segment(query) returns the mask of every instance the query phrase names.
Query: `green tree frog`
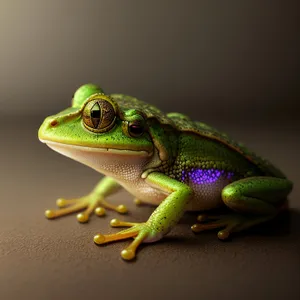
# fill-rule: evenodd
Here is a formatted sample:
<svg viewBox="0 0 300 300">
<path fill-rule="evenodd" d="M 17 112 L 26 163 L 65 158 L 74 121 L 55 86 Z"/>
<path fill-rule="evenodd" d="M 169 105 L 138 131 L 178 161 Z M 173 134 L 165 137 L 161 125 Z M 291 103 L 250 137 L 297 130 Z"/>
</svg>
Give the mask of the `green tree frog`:
<svg viewBox="0 0 300 300">
<path fill-rule="evenodd" d="M 122 187 L 134 196 L 136 203 L 148 203 L 157 206 L 147 221 L 140 223 L 127 222 L 116 219 L 110 221 L 112 227 L 129 227 L 114 234 L 97 234 L 93 239 L 97 245 L 124 239 L 133 238 L 132 243 L 120 253 L 124 260 L 134 259 L 139 244 L 158 241 L 172 229 L 180 219 L 185 211 L 197 211 L 202 212 L 191 229 L 195 232 L 211 229 L 218 229 L 218 239 L 226 239 L 234 232 L 238 232 L 257 224 L 274 218 L 285 205 L 287 196 L 291 191 L 293 185 L 279 169 L 269 162 L 249 150 L 241 144 L 233 140 L 227 135 L 204 123 L 192 121 L 189 117 L 179 113 L 164 114 L 161 110 L 136 98 L 121 94 L 107 94 L 99 87 L 93 84 L 85 84 L 77 89 L 73 97 L 71 107 L 46 118 L 39 129 L 38 136 L 40 140 L 54 150 L 86 165 L 105 175 L 88 195 L 75 199 L 57 199 L 58 210 L 46 210 L 45 215 L 50 219 L 81 211 L 77 216 L 79 222 L 86 223 L 93 212 L 99 216 L 103 216 L 108 208 L 122 214 L 127 212 L 126 205 L 113 205 L 105 199 Z M 203 212 L 226 206 L 228 212 L 223 215 L 211 215 Z"/>
</svg>

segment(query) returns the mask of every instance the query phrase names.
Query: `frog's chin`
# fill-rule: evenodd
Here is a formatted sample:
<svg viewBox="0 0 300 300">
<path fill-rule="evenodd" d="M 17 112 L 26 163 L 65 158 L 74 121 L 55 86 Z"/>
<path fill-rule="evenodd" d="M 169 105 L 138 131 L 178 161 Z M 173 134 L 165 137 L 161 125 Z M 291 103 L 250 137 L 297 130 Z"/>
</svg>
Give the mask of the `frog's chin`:
<svg viewBox="0 0 300 300">
<path fill-rule="evenodd" d="M 142 171 L 143 167 L 151 160 L 152 154 L 146 151 L 128 150 L 108 148 L 101 148 L 81 146 L 54 142 L 46 140 L 40 140 L 55 151 L 63 155 L 79 162 L 88 166 L 105 175 L 115 177 L 116 175 L 122 177 L 125 175 L 126 178 L 129 174 L 122 174 L 123 170 L 128 170 L 128 168 L 133 168 L 133 173 L 137 173 L 134 175 L 139 175 Z"/>
</svg>

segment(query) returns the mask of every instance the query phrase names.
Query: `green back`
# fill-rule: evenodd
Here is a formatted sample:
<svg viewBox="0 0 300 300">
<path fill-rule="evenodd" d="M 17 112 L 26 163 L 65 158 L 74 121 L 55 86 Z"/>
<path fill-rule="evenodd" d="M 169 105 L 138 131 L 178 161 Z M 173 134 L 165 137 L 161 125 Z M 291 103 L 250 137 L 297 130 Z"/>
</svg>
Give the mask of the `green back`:
<svg viewBox="0 0 300 300">
<path fill-rule="evenodd" d="M 258 167 L 267 175 L 281 178 L 285 178 L 284 174 L 267 160 L 257 155 L 244 146 L 243 144 L 235 141 L 226 134 L 204 123 L 192 121 L 187 116 L 177 113 L 164 114 L 161 110 L 136 98 L 130 96 L 119 94 L 112 94 L 113 99 L 116 101 L 121 109 L 134 109 L 142 111 L 148 118 L 156 118 L 161 124 L 170 125 L 175 129 L 182 132 L 189 132 L 215 140 L 223 144 L 244 156 L 248 160 Z"/>
</svg>

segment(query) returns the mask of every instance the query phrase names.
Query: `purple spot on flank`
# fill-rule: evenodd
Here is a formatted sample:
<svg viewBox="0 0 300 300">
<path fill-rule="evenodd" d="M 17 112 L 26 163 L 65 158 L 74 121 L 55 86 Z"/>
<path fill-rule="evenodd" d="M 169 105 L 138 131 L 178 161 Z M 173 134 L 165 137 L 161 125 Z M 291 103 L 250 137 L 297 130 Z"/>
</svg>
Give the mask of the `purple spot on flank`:
<svg viewBox="0 0 300 300">
<path fill-rule="evenodd" d="M 215 182 L 222 176 L 225 178 L 230 180 L 234 176 L 234 172 L 225 172 L 224 170 L 212 169 L 196 169 L 192 168 L 190 171 L 186 170 L 183 170 L 182 173 L 181 180 L 183 181 L 187 181 L 185 180 L 190 179 L 193 183 L 200 184 L 210 184 Z"/>
</svg>

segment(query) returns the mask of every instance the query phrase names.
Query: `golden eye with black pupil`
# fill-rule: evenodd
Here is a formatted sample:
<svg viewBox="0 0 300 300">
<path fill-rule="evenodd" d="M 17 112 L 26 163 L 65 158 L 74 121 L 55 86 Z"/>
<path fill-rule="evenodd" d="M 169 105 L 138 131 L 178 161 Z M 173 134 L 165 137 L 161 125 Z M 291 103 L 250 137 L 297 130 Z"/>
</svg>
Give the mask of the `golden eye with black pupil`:
<svg viewBox="0 0 300 300">
<path fill-rule="evenodd" d="M 111 129 L 115 123 L 116 117 L 116 110 L 114 105 L 109 100 L 103 99 L 96 99 L 98 98 L 90 100 L 92 101 L 87 102 L 83 110 L 83 123 L 86 128 L 91 131 L 96 132 L 105 132 Z"/>
</svg>

